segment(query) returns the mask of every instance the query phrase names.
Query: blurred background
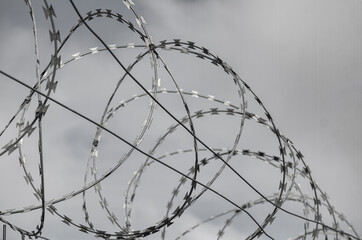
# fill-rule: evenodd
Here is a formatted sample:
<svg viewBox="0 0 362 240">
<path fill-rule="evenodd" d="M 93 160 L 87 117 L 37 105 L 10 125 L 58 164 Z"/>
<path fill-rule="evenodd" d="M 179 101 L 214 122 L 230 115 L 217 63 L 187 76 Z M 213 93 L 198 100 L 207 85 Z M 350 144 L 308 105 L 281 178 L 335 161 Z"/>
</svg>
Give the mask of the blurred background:
<svg viewBox="0 0 362 240">
<path fill-rule="evenodd" d="M 147 30 L 156 44 L 163 40 L 182 39 L 204 47 L 230 65 L 237 74 L 248 84 L 271 114 L 277 127 L 302 152 L 314 179 L 329 196 L 331 204 L 351 222 L 358 233 L 362 234 L 362 208 L 360 201 L 362 194 L 361 130 L 360 121 L 362 114 L 362 46 L 362 2 L 352 0 L 254 1 L 246 0 L 160 0 L 156 1 L 135 1 L 135 10 L 145 18 Z M 82 25 L 75 32 L 60 51 L 63 63 L 72 60 L 56 73 L 57 89 L 51 96 L 99 123 L 109 98 L 124 72 L 106 51 L 73 60 L 95 46 L 101 49 L 103 45 Z M 47 200 L 58 198 L 82 187 L 97 127 L 52 103 L 43 121 L 44 173 Z M 32 86 L 36 83 L 34 40 L 29 8 L 23 1 L 2 1 L 0 9 L 0 69 Z M 198 91 L 200 95 L 211 95 L 239 106 L 241 100 L 230 75 L 206 61 L 174 51 L 159 51 L 181 89 L 188 92 Z M 147 227 L 163 217 L 173 189 L 178 183 L 180 176 L 154 162 L 142 178 L 133 209 L 134 229 Z M 16 151 L 10 155 L 5 154 L 0 157 L 0 211 L 39 204 L 24 180 Z M 221 115 L 194 119 L 196 133 L 212 148 L 231 148 L 240 128 L 240 117 Z M 145 96 L 131 102 L 108 121 L 107 127 L 131 143 L 142 134 L 142 125 L 152 109 L 149 97 Z M 122 225 L 124 217 L 123 201 L 128 182 L 146 158 L 139 153 L 132 152 L 131 157 L 113 174 L 102 183 L 103 191 Z M 165 239 L 171 239 L 200 221 L 234 207 L 210 193 L 206 194 L 175 223 Z M 254 185 L 267 195 L 279 191 L 280 170 L 246 159 L 243 163 L 237 163 L 233 166 Z M 131 43 L 144 45 L 137 33 L 130 31 L 127 25 L 105 16 L 88 22 L 107 44 L 127 45 Z M 264 152 L 276 156 L 279 152 L 276 138 L 268 129 L 246 120 L 238 148 Z M 0 79 L 0 129 L 3 130 L 30 91 L 2 75 Z M 132 148 L 103 132 L 98 154 L 98 171 L 101 175 L 116 164 Z M 41 72 L 45 69 L 54 51 L 54 43 L 49 40 L 50 21 L 45 19 L 42 7 L 44 3 L 32 2 L 37 24 Z M 260 198 L 241 181 L 226 170 L 213 186 L 237 203 Z M 175 121 L 157 106 L 154 113 L 152 124 L 139 147 L 148 152 Z M 49 1 L 56 13 L 55 25 L 63 41 L 79 19 L 69 1 Z M 44 236 L 50 239 L 96 239 L 62 223 L 60 219 L 47 212 Z M 279 212 L 276 223 L 265 230 L 277 239 L 293 238 L 303 231 L 303 221 Z M 110 9 L 121 14 L 139 29 L 134 16 L 121 1 L 74 1 L 83 16 L 96 9 Z M 155 152 L 156 157 L 182 149 L 193 149 L 193 138 L 179 127 Z M 37 187 L 40 183 L 38 168 L 38 134 L 36 130 L 29 138 L 24 139 L 23 151 Z M 87 195 L 89 212 L 98 229 L 117 231 L 99 206 L 97 193 L 91 189 Z M 244 239 L 258 227 L 246 216 L 241 216 L 225 232 L 224 239 Z M 155 73 L 150 64 L 150 57 L 146 56 L 131 71 L 146 89 L 151 89 Z M 84 223 L 81 194 L 56 206 L 64 214 L 71 217 L 74 222 Z M 123 100 L 132 99 L 134 95 L 145 93 L 127 76 L 109 106 L 115 108 Z M 179 119 L 187 115 L 179 94 L 159 94 L 156 98 Z M 183 239 L 216 239 L 226 219 L 221 219 L 204 226 Z M 33 229 L 39 222 L 41 211 L 3 217 L 7 220 L 27 229 Z M 116 55 L 126 67 L 134 62 L 138 54 L 147 51 L 144 47 L 115 49 Z M 169 164 L 185 172 L 194 164 L 194 153 L 171 155 Z M 191 112 L 220 106 L 213 102 L 188 96 L 186 100 Z M 175 90 L 172 80 L 161 64 L 157 73 L 160 87 Z M 4 146 L 18 134 L 15 121 L 0 138 L 0 146 Z M 222 164 L 217 162 L 200 173 L 200 181 L 208 182 Z M 247 92 L 248 111 L 266 117 L 251 94 Z M 273 207 L 261 204 L 251 212 L 261 222 Z M 26 115 L 26 120 L 33 120 L 37 103 L 34 97 Z M 186 184 L 174 204 L 182 204 L 182 198 L 190 185 Z M 8 228 L 8 239 L 20 239 L 20 235 Z M 288 209 L 298 212 L 302 208 L 286 205 Z M 201 158 L 213 155 L 201 152 Z M 159 234 L 148 239 L 159 239 Z M 94 178 L 88 175 L 88 182 Z"/>
</svg>

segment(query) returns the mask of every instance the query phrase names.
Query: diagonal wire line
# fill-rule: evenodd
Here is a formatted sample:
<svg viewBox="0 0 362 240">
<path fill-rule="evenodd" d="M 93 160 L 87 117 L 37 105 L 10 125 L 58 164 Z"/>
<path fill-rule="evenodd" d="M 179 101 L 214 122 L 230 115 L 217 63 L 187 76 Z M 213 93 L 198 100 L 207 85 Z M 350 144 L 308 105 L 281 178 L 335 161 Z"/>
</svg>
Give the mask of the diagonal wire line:
<svg viewBox="0 0 362 240">
<path fill-rule="evenodd" d="M 243 211 L 256 223 L 263 233 L 271 239 L 275 239 L 270 236 L 262 229 L 260 225 L 249 212 L 242 208 L 231 200 L 223 195 L 217 191 L 194 179 L 169 165 L 150 155 L 144 151 L 135 146 L 117 134 L 105 127 L 96 122 L 88 117 L 73 109 L 67 106 L 55 99 L 42 93 L 36 89 L 35 89 L 16 78 L 0 70 L 0 73 L 4 75 L 10 79 L 39 94 L 58 105 L 67 110 L 84 119 L 98 127 L 102 129 L 123 142 L 129 146 L 133 148 L 142 154 L 148 157 L 166 167 L 188 179 L 195 182 L 201 186 L 207 189 L 222 198 L 236 207 L 242 211 Z M 87 189 L 85 189 L 80 192 L 83 192 Z"/>
</svg>

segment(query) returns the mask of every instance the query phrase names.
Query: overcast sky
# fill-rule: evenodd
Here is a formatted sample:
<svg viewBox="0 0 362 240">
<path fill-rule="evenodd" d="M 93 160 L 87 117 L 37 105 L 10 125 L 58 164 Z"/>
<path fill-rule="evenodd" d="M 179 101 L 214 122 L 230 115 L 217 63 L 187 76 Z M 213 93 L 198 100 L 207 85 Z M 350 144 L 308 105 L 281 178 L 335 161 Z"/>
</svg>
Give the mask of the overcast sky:
<svg viewBox="0 0 362 240">
<path fill-rule="evenodd" d="M 329 196 L 330 203 L 352 223 L 358 233 L 362 235 L 362 175 L 361 149 L 362 129 L 359 122 L 362 116 L 362 2 L 355 0 L 289 0 L 279 1 L 223 0 L 175 0 L 135 1 L 135 10 L 145 18 L 147 30 L 156 44 L 163 40 L 179 39 L 195 42 L 223 60 L 248 84 L 270 113 L 278 129 L 303 153 L 305 162 L 311 169 L 313 178 Z M 82 187 L 96 129 L 94 125 L 51 102 L 43 121 L 44 165 L 46 200 L 55 199 Z M 66 65 L 56 73 L 57 89 L 51 96 L 98 122 L 115 87 L 124 72 L 106 51 L 83 57 Z M 30 85 L 36 84 L 36 75 L 33 31 L 28 7 L 22 0 L 10 1 L 0 0 L 0 69 Z M 158 49 L 160 56 L 165 60 L 180 88 L 187 92 L 198 91 L 200 95 L 211 95 L 240 107 L 241 100 L 231 76 L 209 62 L 178 52 Z M 149 227 L 166 215 L 166 205 L 180 176 L 154 162 L 141 181 L 132 212 L 133 229 Z M 0 212 L 39 204 L 30 186 L 25 184 L 17 150 L 10 155 L 5 154 L 0 157 Z M 232 148 L 240 127 L 241 116 L 219 115 L 194 118 L 196 133 L 212 148 Z M 122 226 L 124 217 L 123 204 L 127 183 L 145 159 L 140 153 L 133 152 L 130 158 L 113 174 L 102 183 L 103 192 Z M 106 126 L 132 143 L 142 132 L 142 125 L 152 109 L 149 97 L 145 96 L 120 109 Z M 170 239 L 207 218 L 234 207 L 211 193 L 207 193 L 167 231 L 166 239 Z M 247 179 L 267 196 L 279 190 L 280 170 L 249 157 L 244 157 L 242 162 L 235 159 L 235 168 Z M 279 153 L 277 139 L 269 130 L 252 120 L 246 120 L 237 149 L 248 149 L 274 155 Z M 30 91 L 0 74 L 0 132 L 4 129 Z M 88 22 L 108 44 L 125 45 L 129 43 L 144 44 L 136 33 L 114 19 L 103 17 Z M 213 187 L 239 204 L 256 200 L 260 197 L 226 169 Z M 98 169 L 100 176 L 120 160 L 130 147 L 104 132 L 99 146 Z M 63 62 L 103 45 L 82 25 L 70 38 L 60 53 Z M 37 23 L 41 72 L 45 69 L 54 50 L 54 43 L 49 40 L 50 21 L 45 19 L 42 7 L 44 3 L 32 2 Z M 46 212 L 44 236 L 50 239 L 96 239 L 92 234 L 86 235 L 62 223 L 60 219 Z M 139 147 L 148 152 L 174 121 L 158 106 L 154 111 L 152 124 Z M 295 237 L 303 230 L 303 222 L 279 211 L 276 216 L 277 221 L 265 230 L 276 239 Z M 78 18 L 69 1 L 50 2 L 56 12 L 55 25 L 63 41 L 73 26 L 77 24 Z M 121 1 L 75 1 L 82 15 L 94 9 L 110 9 L 121 14 L 139 29 L 134 16 Z M 155 157 L 181 149 L 193 149 L 193 138 L 179 127 L 155 152 Z M 38 129 L 28 138 L 24 138 L 23 152 L 36 186 L 40 184 L 38 165 Z M 92 188 L 87 192 L 90 217 L 100 230 L 120 231 L 108 222 L 106 213 L 100 208 L 97 195 Z M 225 231 L 224 239 L 244 239 L 258 227 L 245 215 L 238 217 Z M 81 194 L 55 206 L 62 213 L 85 226 Z M 204 225 L 183 239 L 217 239 L 217 235 L 227 217 Z M 161 103 L 180 119 L 187 114 L 179 95 L 161 93 L 157 96 Z M 111 102 L 111 107 L 116 107 L 120 101 L 144 93 L 128 76 Z M 149 90 L 152 86 L 153 69 L 150 65 L 150 57 L 146 56 L 131 72 Z M 39 222 L 41 211 L 3 217 L 4 219 L 31 231 Z M 227 106 L 200 98 L 184 96 L 191 113 L 217 107 L 224 110 Z M 169 163 L 186 173 L 193 163 L 195 157 L 191 152 L 171 156 Z M 139 53 L 145 52 L 147 48 L 115 49 L 116 55 L 126 67 L 134 61 Z M 175 90 L 175 86 L 160 62 L 158 69 L 160 87 Z M 264 111 L 256 102 L 252 94 L 248 91 L 245 97 L 248 102 L 247 111 L 265 118 Z M 0 138 L 1 147 L 17 136 L 16 122 L 19 115 Z M 260 223 L 273 208 L 264 203 L 250 210 Z M 200 181 L 208 182 L 222 164 L 215 164 L 200 173 Z M 37 100 L 35 95 L 25 117 L 30 122 L 34 117 Z M 302 190 L 311 195 L 309 183 L 300 177 Z M 284 207 L 300 214 L 302 208 L 291 204 Z M 15 239 L 21 235 L 8 228 L 8 239 Z M 187 190 L 188 184 L 180 190 L 179 203 Z M 212 153 L 201 153 L 201 157 L 211 157 Z M 160 239 L 157 234 L 146 239 Z M 343 230 L 348 231 L 347 227 L 341 223 Z M 93 178 L 88 174 L 88 183 Z"/>
</svg>

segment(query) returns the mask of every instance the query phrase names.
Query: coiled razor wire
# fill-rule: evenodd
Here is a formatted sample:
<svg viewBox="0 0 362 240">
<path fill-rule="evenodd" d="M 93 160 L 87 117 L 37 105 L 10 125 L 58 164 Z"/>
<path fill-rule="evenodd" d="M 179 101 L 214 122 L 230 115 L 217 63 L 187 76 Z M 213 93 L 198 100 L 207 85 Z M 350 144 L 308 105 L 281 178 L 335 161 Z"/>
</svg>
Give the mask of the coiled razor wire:
<svg viewBox="0 0 362 240">
<path fill-rule="evenodd" d="M 283 215 L 302 225 L 300 233 L 289 239 L 361 239 L 353 227 L 344 216 L 331 205 L 326 194 L 315 181 L 301 153 L 288 138 L 279 131 L 263 103 L 244 80 L 225 62 L 205 48 L 199 46 L 194 42 L 177 39 L 154 42 L 146 29 L 146 21 L 135 9 L 134 3 L 130 0 L 122 1 L 135 18 L 136 25 L 112 9 L 96 9 L 81 14 L 73 1 L 69 1 L 79 19 L 62 41 L 60 32 L 56 26 L 57 15 L 53 6 L 44 0 L 42 8 L 45 18 L 50 25 L 50 42 L 53 47 L 48 64 L 42 68 L 40 61 L 38 34 L 35 12 L 31 0 L 24 0 L 30 12 L 35 45 L 36 69 L 37 81 L 31 86 L 12 75 L 0 70 L 3 79 L 9 79 L 29 89 L 29 93 L 5 126 L 0 129 L 2 138 L 15 125 L 18 133 L 9 139 L 1 149 L 0 156 L 13 155 L 17 153 L 26 183 L 30 186 L 39 204 L 12 209 L 0 209 L 0 220 L 14 230 L 27 237 L 49 239 L 41 234 L 45 226 L 46 210 L 74 229 L 105 239 L 137 239 L 155 236 L 159 239 L 169 239 L 167 231 L 176 225 L 186 226 L 183 216 L 209 192 L 228 204 L 229 208 L 211 216 L 180 232 L 172 239 L 183 239 L 209 223 L 225 220 L 219 226 L 215 238 L 222 239 L 235 221 L 242 216 L 247 216 L 254 226 L 247 230 L 246 239 L 254 239 L 262 236 L 271 239 L 278 239 L 277 235 L 270 234 L 277 219 Z M 82 187 L 54 199 L 47 199 L 45 188 L 48 178 L 46 164 L 47 159 L 44 153 L 43 125 L 46 120 L 47 111 L 53 105 L 57 105 L 94 126 L 95 132 L 87 164 Z M 52 97 L 61 83 L 57 79 L 57 73 L 74 62 L 103 52 L 110 55 L 124 72 L 110 96 L 99 121 L 94 120 L 66 105 Z M 221 68 L 232 81 L 240 103 L 236 103 L 192 90 L 182 90 L 182 84 L 173 74 L 167 62 L 163 57 L 164 51 L 180 53 L 211 63 L 217 68 Z M 179 175 L 179 180 L 170 193 L 170 197 L 164 210 L 164 217 L 146 228 L 135 230 L 132 222 L 135 202 L 143 184 L 142 179 L 148 169 L 158 164 Z M 102 188 L 102 184 L 117 172 L 136 153 L 142 154 L 144 158 L 127 185 L 123 202 L 124 212 L 115 212 Z M 233 164 L 242 161 L 246 157 L 262 162 L 280 171 L 280 180 L 274 194 L 264 193 L 242 175 Z M 149 100 L 149 108 L 143 124 L 137 136 L 131 141 L 107 127 L 107 123 L 123 110 L 132 107 L 132 103 L 140 99 Z M 229 147 L 210 147 L 205 136 L 200 137 L 194 123 L 210 117 L 229 118 L 238 119 L 238 128 L 233 131 L 234 136 Z M 104 18 L 125 26 L 141 39 L 140 44 L 107 44 L 88 23 Z M 248 122 L 253 122 L 269 131 L 273 134 L 279 149 L 277 155 L 256 149 L 245 149 L 241 143 L 242 134 Z M 109 135 L 124 143 L 130 147 L 111 168 L 102 173 L 97 172 L 103 162 L 97 160 L 101 145 L 102 135 Z M 255 200 L 241 201 L 228 197 L 214 186 L 225 171 L 234 175 L 258 196 Z M 83 27 L 98 39 L 100 46 L 89 48 L 87 52 L 73 54 L 69 60 L 63 62 L 60 55 L 64 46 L 70 44 L 71 36 Z M 153 120 L 158 108 L 174 121 L 148 151 L 141 147 L 142 143 L 147 141 L 147 133 L 154 125 Z M 39 171 L 40 187 L 35 183 L 32 172 L 27 166 L 25 159 L 24 146 L 34 133 L 38 134 Z M 88 191 L 93 188 L 97 194 L 101 208 L 116 230 L 102 229 L 93 221 L 92 210 L 87 201 Z M 192 139 L 193 148 L 177 149 L 160 155 L 158 150 L 176 131 L 185 131 Z M 147 89 L 134 75 L 135 66 L 147 57 L 150 58 L 153 75 L 151 89 Z M 71 220 L 74 216 L 64 214 L 56 206 L 80 195 L 84 221 Z M 34 230 L 27 229 L 7 218 L 20 214 L 24 214 L 33 211 L 41 211 L 40 219 Z M 140 93 L 124 99 L 117 104 L 113 103 L 126 78 L 130 78 L 139 87 Z M 184 117 L 176 117 L 172 109 L 168 109 L 160 99 L 172 95 L 180 98 L 185 113 Z M 141 52 L 127 68 L 114 52 L 128 49 L 137 49 Z M 188 160 L 193 153 L 193 163 L 187 172 L 173 167 L 170 158 L 177 156 Z M 211 103 L 213 107 L 200 109 L 194 112 L 188 103 L 190 98 Z M 174 86 L 174 90 L 162 87 L 159 76 L 161 71 L 165 72 Z M 264 117 L 257 115 L 247 108 L 247 100 L 256 102 L 264 112 Z M 268 212 L 263 212 L 263 218 L 253 216 L 254 209 L 258 209 L 262 205 L 270 206 Z M 30 104 L 36 101 L 38 105 L 33 118 L 27 118 Z M 287 210 L 288 203 L 295 203 L 302 208 L 302 213 Z M 207 166 L 219 163 L 219 167 L 214 172 L 207 170 Z M 208 182 L 198 179 L 206 170 L 208 175 Z M 310 185 L 302 189 L 300 182 L 304 181 Z M 239 186 L 232 186 L 237 193 Z M 122 215 L 125 222 L 119 220 Z M 182 200 L 178 197 L 182 194 Z"/>
</svg>

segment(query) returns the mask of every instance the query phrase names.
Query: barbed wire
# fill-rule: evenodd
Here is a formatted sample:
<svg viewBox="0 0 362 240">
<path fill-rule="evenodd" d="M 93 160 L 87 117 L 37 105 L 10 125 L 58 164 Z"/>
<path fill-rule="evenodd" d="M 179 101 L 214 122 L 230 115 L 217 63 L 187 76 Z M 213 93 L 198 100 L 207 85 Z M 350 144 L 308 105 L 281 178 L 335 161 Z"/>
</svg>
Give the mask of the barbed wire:
<svg viewBox="0 0 362 240">
<path fill-rule="evenodd" d="M 14 230 L 25 236 L 46 239 L 42 234 L 45 224 L 46 210 L 66 224 L 84 233 L 92 233 L 96 238 L 111 239 L 136 239 L 156 235 L 161 239 L 166 239 L 166 233 L 176 222 L 182 226 L 184 214 L 209 192 L 217 196 L 219 200 L 227 202 L 230 209 L 219 211 L 176 235 L 174 239 L 182 239 L 204 225 L 225 218 L 225 223 L 219 225 L 219 229 L 215 237 L 220 240 L 234 222 L 245 214 L 254 225 L 253 229 L 247 229 L 246 239 L 253 239 L 263 236 L 272 239 L 279 237 L 271 234 L 276 219 L 280 218 L 282 213 L 291 218 L 302 220 L 303 231 L 290 239 L 313 239 L 333 237 L 337 239 L 361 239 L 353 227 L 342 214 L 335 209 L 328 199 L 327 195 L 315 181 L 302 154 L 287 137 L 280 132 L 263 103 L 250 87 L 228 64 L 205 48 L 191 41 L 184 41 L 177 39 L 155 43 L 147 30 L 145 19 L 136 11 L 134 3 L 130 0 L 122 1 L 135 18 L 136 25 L 112 9 L 98 9 L 82 14 L 72 0 L 69 1 L 79 19 L 63 40 L 56 26 L 57 15 L 53 6 L 44 0 L 42 8 L 45 19 L 50 23 L 49 36 L 53 49 L 50 55 L 50 60 L 46 67 L 41 69 L 37 24 L 34 8 L 30 0 L 24 1 L 29 9 L 33 30 L 36 65 L 36 82 L 32 86 L 10 74 L 0 70 L 2 76 L 28 89 L 29 93 L 7 123 L 1 130 L 1 138 L 14 124 L 17 129 L 17 134 L 9 139 L 0 152 L 0 157 L 17 153 L 24 176 L 25 181 L 31 188 L 39 204 L 0 211 L 0 220 Z M 49 200 L 46 196 L 45 186 L 47 182 L 44 149 L 43 124 L 50 105 L 57 105 L 94 126 L 96 131 L 92 143 L 82 187 L 69 192 L 60 197 Z M 58 88 L 57 72 L 77 61 L 102 53 L 109 54 L 123 72 L 107 102 L 99 121 L 93 119 L 59 101 L 54 96 Z M 172 72 L 171 68 L 163 56 L 165 51 L 180 53 L 207 62 L 224 71 L 236 92 L 238 103 L 201 93 L 195 90 L 182 90 L 183 85 Z M 149 168 L 156 164 L 163 166 L 177 174 L 180 178 L 172 190 L 162 219 L 143 229 L 135 230 L 132 223 L 135 200 L 141 190 L 142 179 Z M 143 154 L 144 160 L 126 185 L 123 214 L 114 211 L 102 189 L 102 184 L 117 172 L 136 153 Z M 148 112 L 138 133 L 132 141 L 107 127 L 108 122 L 138 99 L 148 99 Z M 216 116 L 237 119 L 237 129 L 233 130 L 234 138 L 230 147 L 212 147 L 207 144 L 207 136 L 199 136 L 195 122 Z M 279 180 L 277 189 L 271 194 L 265 193 L 244 176 L 238 169 L 237 162 L 244 161 L 245 157 L 251 158 L 253 163 L 258 160 L 279 171 Z M 142 43 L 114 44 L 107 44 L 88 23 L 105 18 L 127 27 L 132 32 L 138 36 Z M 257 149 L 245 149 L 241 141 L 244 130 L 249 122 L 253 122 L 273 133 L 279 151 L 277 155 Z M 97 168 L 103 164 L 97 160 L 103 134 L 108 134 L 130 147 L 111 168 L 100 174 Z M 242 181 L 258 197 L 241 202 L 227 196 L 215 187 L 215 183 L 226 171 Z M 86 28 L 101 44 L 82 53 L 75 53 L 66 61 L 61 60 L 62 47 L 71 44 L 71 36 L 82 27 Z M 26 166 L 24 146 L 34 132 L 38 133 L 39 172 L 40 186 L 36 186 L 31 170 Z M 147 132 L 154 127 L 153 121 L 158 109 L 171 118 L 173 122 L 148 151 L 142 149 L 141 144 L 147 141 Z M 92 208 L 88 206 L 87 194 L 91 187 L 95 189 L 102 210 L 116 230 L 100 229 L 92 219 Z M 163 144 L 178 130 L 187 133 L 192 138 L 192 147 L 160 154 Z M 75 221 L 55 206 L 61 203 L 66 202 L 80 194 L 82 198 L 81 206 L 84 216 L 84 222 Z M 40 220 L 34 230 L 27 230 L 7 219 L 6 217 L 41 210 Z M 135 75 L 135 67 L 148 56 L 150 58 L 152 73 L 151 89 L 147 89 Z M 125 99 L 114 105 L 115 98 L 125 79 L 129 79 L 138 86 L 140 93 Z M 183 117 L 178 117 L 159 99 L 165 96 L 177 96 L 182 103 Z M 189 159 L 188 153 L 194 154 L 194 161 L 186 173 L 172 165 L 170 158 L 178 155 L 183 159 Z M 128 49 L 136 49 L 141 51 L 127 68 L 115 52 Z M 192 113 L 190 98 L 213 104 L 211 108 L 202 108 Z M 212 173 L 207 172 L 209 180 L 205 183 L 199 176 L 205 172 L 205 168 L 216 163 L 222 164 Z M 265 116 L 259 116 L 248 109 L 248 101 L 254 101 L 262 110 Z M 167 75 L 175 89 L 169 89 L 162 86 L 160 77 L 161 71 Z M 37 106 L 33 119 L 26 119 L 30 104 L 37 100 Z M 297 213 L 285 206 L 290 202 L 297 203 L 302 208 L 303 214 Z M 264 217 L 256 216 L 254 209 L 258 209 L 263 204 L 271 208 L 263 213 Z M 299 184 L 303 181 L 307 182 L 310 195 Z M 124 216 L 124 224 L 119 220 L 120 216 Z M 342 228 L 342 222 L 348 229 Z M 205 152 L 209 157 L 202 157 Z M 180 200 L 182 190 L 184 195 Z"/>
</svg>

